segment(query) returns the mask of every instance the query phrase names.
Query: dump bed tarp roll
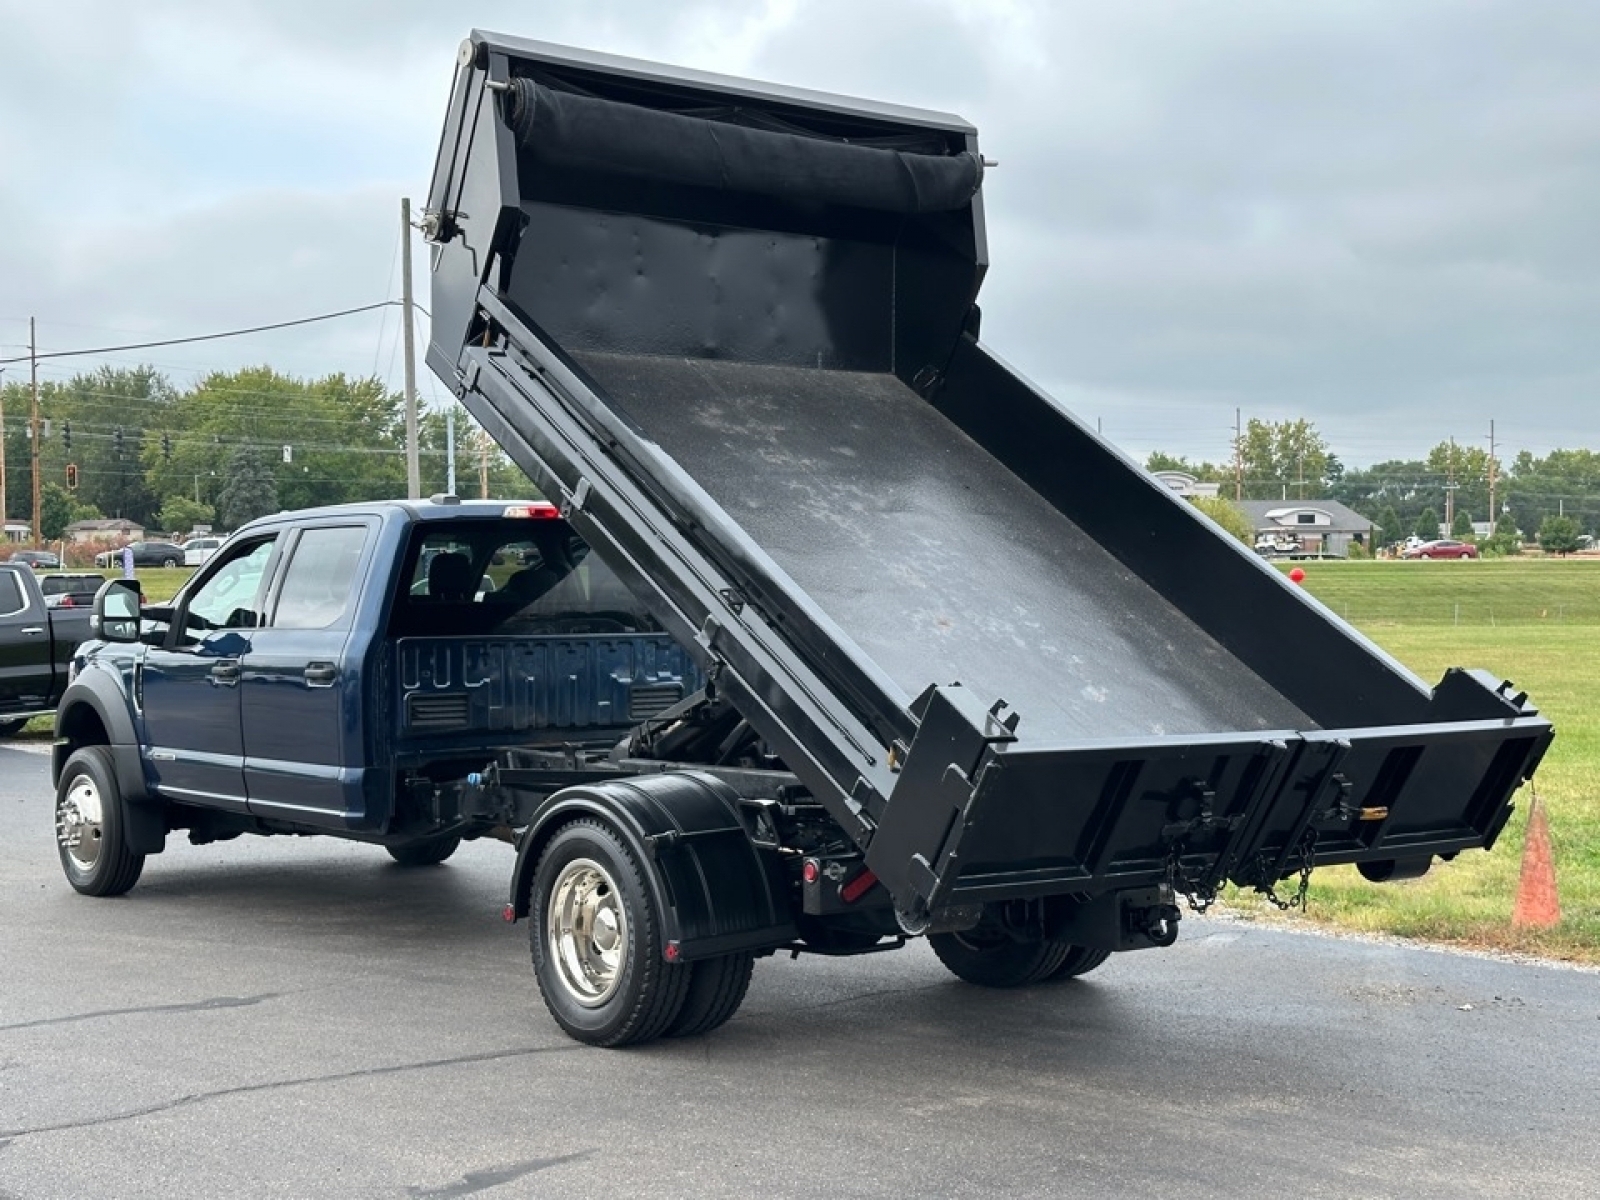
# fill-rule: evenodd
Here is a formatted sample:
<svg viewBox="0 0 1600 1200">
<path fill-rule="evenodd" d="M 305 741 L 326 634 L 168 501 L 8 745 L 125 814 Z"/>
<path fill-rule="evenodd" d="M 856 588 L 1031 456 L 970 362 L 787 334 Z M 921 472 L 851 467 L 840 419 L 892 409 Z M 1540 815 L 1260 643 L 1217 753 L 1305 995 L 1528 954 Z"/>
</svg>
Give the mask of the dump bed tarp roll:
<svg viewBox="0 0 1600 1200">
<path fill-rule="evenodd" d="M 512 81 L 507 97 L 507 117 L 525 153 L 550 167 L 626 175 L 693 186 L 898 213 L 941 212 L 969 205 L 981 182 L 982 160 L 969 150 L 949 155 L 859 144 L 803 133 L 748 127 L 731 121 L 664 111 L 601 98 L 558 91 L 523 76 Z"/>
</svg>

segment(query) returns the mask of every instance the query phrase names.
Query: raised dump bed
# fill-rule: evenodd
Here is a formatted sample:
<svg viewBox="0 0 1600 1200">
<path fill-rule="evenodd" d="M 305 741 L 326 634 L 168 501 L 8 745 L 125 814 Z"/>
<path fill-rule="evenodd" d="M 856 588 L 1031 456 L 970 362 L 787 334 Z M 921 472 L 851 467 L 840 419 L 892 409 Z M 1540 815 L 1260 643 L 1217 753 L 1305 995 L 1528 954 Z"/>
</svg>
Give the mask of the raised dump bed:
<svg viewBox="0 0 1600 1200">
<path fill-rule="evenodd" d="M 1225 878 L 1265 888 L 1320 862 L 1359 862 L 1375 877 L 1415 874 L 1438 856 L 1492 843 L 1550 737 L 1549 725 L 1505 684 L 1458 670 L 1430 690 L 1007 367 L 982 342 L 976 299 L 987 265 L 977 133 L 959 118 L 689 72 L 476 32 L 463 51 L 425 220 L 435 247 L 431 365 L 642 600 L 856 843 L 912 932 L 973 902 L 1162 885 L 1204 895 Z"/>
</svg>

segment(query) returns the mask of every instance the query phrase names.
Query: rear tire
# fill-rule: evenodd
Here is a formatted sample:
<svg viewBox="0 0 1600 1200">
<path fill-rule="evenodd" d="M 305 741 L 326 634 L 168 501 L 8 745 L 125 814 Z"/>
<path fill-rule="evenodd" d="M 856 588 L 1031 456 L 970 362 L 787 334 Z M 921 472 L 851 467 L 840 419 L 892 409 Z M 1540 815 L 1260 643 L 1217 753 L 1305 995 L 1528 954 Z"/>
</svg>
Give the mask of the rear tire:
<svg viewBox="0 0 1600 1200">
<path fill-rule="evenodd" d="M 664 958 L 661 919 L 643 866 L 623 839 L 599 819 L 581 818 L 560 828 L 545 847 L 533 879 L 530 931 L 533 966 L 544 1003 L 557 1023 L 574 1039 L 592 1045 L 610 1047 L 646 1042 L 660 1036 L 681 1013 L 691 980 L 692 965 L 668 963 Z"/>
<path fill-rule="evenodd" d="M 55 813 L 56 836 L 61 864 L 71 886 L 82 894 L 99 897 L 122 895 L 132 888 L 141 874 L 145 856 L 130 851 L 126 836 L 122 798 L 107 747 L 93 746 L 77 750 L 64 765 L 58 786 Z"/>
<path fill-rule="evenodd" d="M 1112 952 L 1104 949 L 1093 949 L 1074 945 L 1068 947 L 1066 955 L 1061 964 L 1050 974 L 1049 979 L 1064 979 L 1084 975 L 1096 969 L 1109 959 Z"/>
<path fill-rule="evenodd" d="M 683 1006 L 663 1032 L 664 1037 L 689 1037 L 708 1033 L 725 1023 L 736 1013 L 746 994 L 752 977 L 754 957 L 750 952 L 742 952 L 691 963 L 691 975 Z"/>
<path fill-rule="evenodd" d="M 385 847 L 396 863 L 404 867 L 420 867 L 440 864 L 450 857 L 459 847 L 462 839 L 456 833 L 423 838 L 402 844 Z"/>
<path fill-rule="evenodd" d="M 959 933 L 929 934 L 930 945 L 946 968 L 966 982 L 990 988 L 1013 988 L 1041 982 L 1057 973 L 1072 948 L 1062 943 L 1042 941 L 1020 941 L 991 926 L 981 924 L 972 930 Z"/>
</svg>

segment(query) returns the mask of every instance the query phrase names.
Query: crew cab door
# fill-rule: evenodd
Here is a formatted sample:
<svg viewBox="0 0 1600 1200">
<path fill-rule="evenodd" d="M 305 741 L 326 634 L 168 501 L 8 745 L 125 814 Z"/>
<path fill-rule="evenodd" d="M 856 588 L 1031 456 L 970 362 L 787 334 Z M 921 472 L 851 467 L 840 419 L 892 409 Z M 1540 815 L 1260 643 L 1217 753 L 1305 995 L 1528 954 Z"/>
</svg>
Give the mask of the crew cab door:
<svg viewBox="0 0 1600 1200">
<path fill-rule="evenodd" d="M 243 661 L 240 693 L 245 787 L 251 814 L 331 828 L 361 828 L 365 823 L 362 705 L 362 665 L 370 634 L 365 639 L 353 629 L 377 527 L 376 521 L 349 520 L 306 526 L 285 534 L 282 562 L 268 597 L 265 623 L 255 631 Z"/>
<path fill-rule="evenodd" d="M 41 601 L 18 575 L 28 567 L 0 566 L 0 712 L 22 712 L 48 706 L 52 671 L 52 649 L 49 622 Z"/>
<path fill-rule="evenodd" d="M 138 663 L 135 693 L 145 725 L 144 753 L 161 795 L 232 811 L 246 811 L 239 694 L 242 661 L 261 622 L 263 597 L 277 542 L 272 534 L 237 543 L 224 560 L 208 563 L 203 577 L 180 601 L 162 645 L 148 649 Z"/>
</svg>

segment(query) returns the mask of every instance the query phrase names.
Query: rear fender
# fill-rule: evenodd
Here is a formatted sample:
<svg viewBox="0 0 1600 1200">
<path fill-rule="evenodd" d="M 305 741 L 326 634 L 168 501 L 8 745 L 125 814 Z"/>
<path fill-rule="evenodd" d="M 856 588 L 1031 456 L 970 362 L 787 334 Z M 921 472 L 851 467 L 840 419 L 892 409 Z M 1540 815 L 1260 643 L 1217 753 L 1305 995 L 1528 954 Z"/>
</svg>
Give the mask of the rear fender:
<svg viewBox="0 0 1600 1200">
<path fill-rule="evenodd" d="M 775 947 L 796 937 L 782 871 L 774 855 L 754 846 L 738 816 L 738 795 L 712 776 L 696 773 L 666 773 L 571 787 L 551 795 L 537 810 L 522 837 L 511 886 L 509 919 L 528 917 L 535 871 L 546 844 L 562 826 L 584 818 L 599 820 L 623 838 L 640 862 L 663 922 L 663 951 L 670 961 L 689 961 L 739 951 Z"/>
</svg>

